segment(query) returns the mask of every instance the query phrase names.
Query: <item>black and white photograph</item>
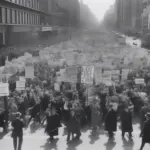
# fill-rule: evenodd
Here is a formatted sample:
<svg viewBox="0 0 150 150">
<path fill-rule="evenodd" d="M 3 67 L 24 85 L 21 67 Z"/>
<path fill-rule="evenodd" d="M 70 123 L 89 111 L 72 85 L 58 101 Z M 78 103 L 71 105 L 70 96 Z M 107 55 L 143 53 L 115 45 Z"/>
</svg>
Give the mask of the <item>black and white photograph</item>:
<svg viewBox="0 0 150 150">
<path fill-rule="evenodd" d="M 0 150 L 150 150 L 150 0 L 0 0 Z"/>
</svg>

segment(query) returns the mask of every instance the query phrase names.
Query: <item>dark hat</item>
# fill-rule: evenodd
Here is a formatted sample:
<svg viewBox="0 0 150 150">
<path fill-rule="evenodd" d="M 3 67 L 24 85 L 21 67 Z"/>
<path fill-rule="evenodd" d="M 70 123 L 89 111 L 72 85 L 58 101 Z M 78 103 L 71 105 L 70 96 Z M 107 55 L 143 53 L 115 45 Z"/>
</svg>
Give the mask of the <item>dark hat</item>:
<svg viewBox="0 0 150 150">
<path fill-rule="evenodd" d="M 150 112 L 146 114 L 145 117 L 150 118 Z"/>
<path fill-rule="evenodd" d="M 21 115 L 21 113 L 19 112 L 16 113 L 16 118 L 20 117 Z"/>
</svg>

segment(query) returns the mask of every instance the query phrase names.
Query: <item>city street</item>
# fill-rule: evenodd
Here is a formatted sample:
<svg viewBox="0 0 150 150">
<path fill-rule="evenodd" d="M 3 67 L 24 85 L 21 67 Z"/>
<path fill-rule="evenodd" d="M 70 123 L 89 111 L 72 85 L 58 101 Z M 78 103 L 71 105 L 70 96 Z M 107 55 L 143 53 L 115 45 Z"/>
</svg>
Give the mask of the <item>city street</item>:
<svg viewBox="0 0 150 150">
<path fill-rule="evenodd" d="M 107 131 L 106 133 L 103 129 L 103 125 L 101 128 L 98 132 L 97 134 L 91 132 L 91 129 L 87 128 L 88 129 L 82 129 L 82 133 L 81 140 L 79 141 L 74 140 L 67 144 L 66 141 L 67 136 L 64 132 L 64 127 L 60 128 L 59 131 L 59 136 L 52 142 L 48 142 L 48 137 L 44 132 L 44 128 L 39 128 L 33 127 L 32 130 L 29 126 L 29 128 L 24 130 L 24 140 L 22 150 L 85 150 L 83 149 L 90 150 L 138 150 L 140 146 L 141 142 L 141 138 L 139 138 L 140 131 L 139 128 L 139 124 L 135 123 L 132 124 L 134 124 L 133 141 L 132 140 L 128 141 L 128 134 L 126 135 L 124 140 L 122 140 L 121 133 L 121 132 L 118 125 L 118 131 L 116 132 L 114 141 L 109 141 L 107 135 Z M 13 145 L 12 140 L 10 134 L 12 133 L 8 133 L 4 138 L 0 140 L 0 146 L 3 148 L 0 150 L 11 150 L 13 149 Z M 150 146 L 146 145 L 144 149 L 145 150 L 149 150 Z"/>
</svg>

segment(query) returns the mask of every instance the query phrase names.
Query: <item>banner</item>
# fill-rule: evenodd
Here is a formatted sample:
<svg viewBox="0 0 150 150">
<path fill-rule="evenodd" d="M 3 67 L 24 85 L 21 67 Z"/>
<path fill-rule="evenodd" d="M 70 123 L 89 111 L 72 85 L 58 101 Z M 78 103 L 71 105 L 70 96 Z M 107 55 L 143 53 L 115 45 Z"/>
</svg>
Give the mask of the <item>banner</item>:
<svg viewBox="0 0 150 150">
<path fill-rule="evenodd" d="M 137 78 L 139 79 L 135 79 L 135 84 L 145 84 L 145 80 L 142 78 Z"/>
<path fill-rule="evenodd" d="M 16 90 L 20 91 L 25 90 L 25 81 L 17 81 L 16 84 Z"/>
<path fill-rule="evenodd" d="M 113 70 L 111 71 L 111 75 L 112 81 L 114 81 L 119 82 L 120 78 L 120 70 Z"/>
<path fill-rule="evenodd" d="M 25 69 L 25 77 L 28 78 L 32 78 L 30 79 L 34 78 L 34 66 L 32 65 L 30 66 L 26 66 Z"/>
<path fill-rule="evenodd" d="M 78 68 L 73 66 L 74 67 L 70 67 L 66 68 L 66 71 L 65 71 L 68 82 L 73 83 L 77 83 L 77 80 Z"/>
<path fill-rule="evenodd" d="M 93 66 L 83 66 L 82 69 L 81 79 L 81 83 L 92 84 L 93 84 L 94 68 Z"/>
<path fill-rule="evenodd" d="M 96 85 L 97 85 L 101 83 L 102 83 L 102 68 L 100 67 L 95 67 L 94 72 L 94 76 Z"/>
<path fill-rule="evenodd" d="M 0 96 L 9 96 L 9 84 L 7 83 L 0 83 Z"/>
<path fill-rule="evenodd" d="M 104 71 L 102 75 L 103 77 L 103 83 L 107 85 L 108 86 L 110 86 L 112 82 L 111 77 L 111 71 L 106 71 L 108 70 Z"/>
</svg>

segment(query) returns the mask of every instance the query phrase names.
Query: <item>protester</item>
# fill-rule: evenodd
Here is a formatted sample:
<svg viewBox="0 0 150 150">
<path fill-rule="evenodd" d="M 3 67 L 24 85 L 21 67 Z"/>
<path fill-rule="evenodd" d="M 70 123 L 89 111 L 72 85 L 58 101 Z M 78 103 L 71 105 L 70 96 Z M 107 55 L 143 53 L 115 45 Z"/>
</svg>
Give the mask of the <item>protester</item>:
<svg viewBox="0 0 150 150">
<path fill-rule="evenodd" d="M 101 118 L 100 113 L 100 108 L 99 103 L 95 101 L 95 103 L 94 101 L 92 105 L 91 106 L 91 123 L 93 130 L 95 130 L 99 127 L 100 121 L 100 116 Z"/>
<path fill-rule="evenodd" d="M 13 126 L 12 135 L 14 147 L 14 150 L 19 150 L 21 150 L 22 146 L 23 138 L 23 130 L 24 124 L 22 118 L 21 120 L 21 115 L 18 111 L 16 114 L 16 119 L 12 121 L 12 128 Z M 18 140 L 18 149 L 17 148 L 17 138 Z"/>
<path fill-rule="evenodd" d="M 132 138 L 132 133 L 133 129 L 132 124 L 132 114 L 127 106 L 123 111 L 121 117 L 121 123 L 122 135 L 123 139 L 126 131 L 127 132 L 129 133 L 129 137 Z"/>
<path fill-rule="evenodd" d="M 58 136 L 58 128 L 61 127 L 60 120 L 60 118 L 56 111 L 56 108 L 53 106 L 52 105 L 48 113 L 47 118 L 47 124 L 45 130 L 45 131 L 49 136 L 51 141 L 52 139 L 53 141 L 54 136 Z"/>
<path fill-rule="evenodd" d="M 72 138 L 74 138 L 74 134 L 76 134 L 76 138 L 79 139 L 81 135 L 80 128 L 80 123 L 79 118 L 78 118 L 74 109 L 71 109 L 69 113 L 69 119 L 67 123 L 67 131 L 68 131 L 67 135 L 67 139 L 68 143 L 70 140 L 70 136 L 72 133 Z"/>
<path fill-rule="evenodd" d="M 145 116 L 149 111 L 150 113 L 150 102 L 149 101 L 145 101 L 144 104 L 145 105 L 141 108 L 140 117 L 140 127 L 142 131 L 144 123 L 146 120 L 146 116 Z"/>
<path fill-rule="evenodd" d="M 150 143 L 150 113 L 148 113 L 144 116 L 146 116 L 146 120 L 144 124 L 143 129 L 140 135 L 141 138 L 142 136 L 142 141 L 141 145 L 140 150 L 144 150 L 143 149 L 146 143 Z"/>
<path fill-rule="evenodd" d="M 108 131 L 109 137 L 110 139 L 113 138 L 114 133 L 112 132 L 115 132 L 117 129 L 117 113 L 114 109 L 113 111 L 113 105 L 111 105 L 113 104 L 109 105 L 108 112 L 105 117 L 105 130 Z"/>
</svg>

